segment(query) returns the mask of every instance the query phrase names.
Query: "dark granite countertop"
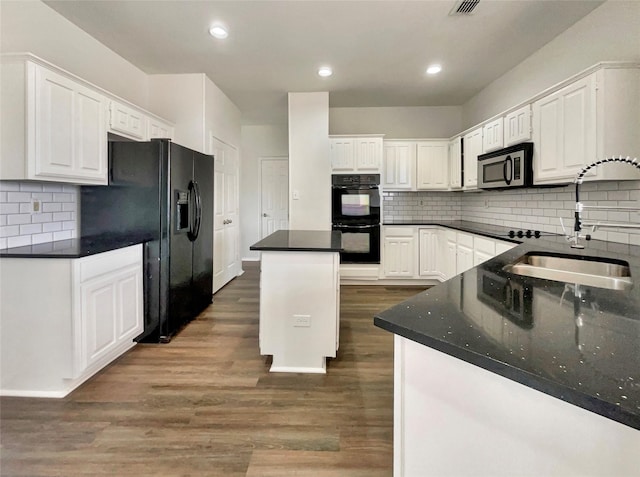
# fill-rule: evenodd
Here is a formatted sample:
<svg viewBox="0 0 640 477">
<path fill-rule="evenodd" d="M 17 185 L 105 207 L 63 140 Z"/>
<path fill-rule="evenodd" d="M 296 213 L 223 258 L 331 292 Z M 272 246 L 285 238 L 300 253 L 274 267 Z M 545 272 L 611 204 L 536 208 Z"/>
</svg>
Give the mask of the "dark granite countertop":
<svg viewBox="0 0 640 477">
<path fill-rule="evenodd" d="M 277 251 L 338 252 L 342 251 L 341 238 L 341 232 L 337 231 L 319 231 L 297 230 L 278 230 L 250 247 L 250 250 L 263 251 Z"/>
<path fill-rule="evenodd" d="M 102 235 L 55 241 L 0 250 L 0 258 L 56 258 L 69 259 L 80 258 L 137 244 L 146 242 L 152 240 L 152 236 L 145 234 L 138 235 L 134 234 L 123 235 L 115 234 L 105 234 Z"/>
<path fill-rule="evenodd" d="M 522 244 L 478 266 L 376 315 L 373 323 L 384 329 L 634 428 L 640 430 L 640 247 L 636 246 L 595 241 L 587 242 L 584 250 L 571 249 L 562 236 L 525 239 Z M 558 252 L 571 255 L 613 258 L 629 262 L 633 286 L 626 290 L 613 290 L 579 285 L 577 294 L 575 284 L 521 276 L 502 271 L 505 265 L 532 251 Z M 519 309 L 508 298 L 515 294 L 521 296 Z"/>
</svg>

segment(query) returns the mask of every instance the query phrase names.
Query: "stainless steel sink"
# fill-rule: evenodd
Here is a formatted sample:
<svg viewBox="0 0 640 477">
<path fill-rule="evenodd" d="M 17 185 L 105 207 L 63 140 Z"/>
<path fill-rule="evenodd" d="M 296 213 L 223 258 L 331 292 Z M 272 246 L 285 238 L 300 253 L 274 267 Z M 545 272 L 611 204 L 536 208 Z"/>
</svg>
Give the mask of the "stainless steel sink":
<svg viewBox="0 0 640 477">
<path fill-rule="evenodd" d="M 563 282 L 616 290 L 625 290 L 632 287 L 632 281 L 628 262 L 620 260 L 547 253 L 543 252 L 531 252 L 522 256 L 514 262 L 503 267 L 503 270 L 514 274 Z"/>
</svg>

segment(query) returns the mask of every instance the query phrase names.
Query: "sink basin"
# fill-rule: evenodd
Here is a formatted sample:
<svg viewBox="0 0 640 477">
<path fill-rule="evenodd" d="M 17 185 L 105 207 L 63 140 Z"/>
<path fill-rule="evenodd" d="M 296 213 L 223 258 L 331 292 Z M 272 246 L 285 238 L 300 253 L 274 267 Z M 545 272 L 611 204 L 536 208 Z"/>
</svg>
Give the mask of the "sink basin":
<svg viewBox="0 0 640 477">
<path fill-rule="evenodd" d="M 529 252 L 518 259 L 514 262 L 503 267 L 503 270 L 514 274 L 588 286 L 617 290 L 625 290 L 631 288 L 632 282 L 628 262 L 620 260 L 578 256 L 540 252 Z"/>
</svg>

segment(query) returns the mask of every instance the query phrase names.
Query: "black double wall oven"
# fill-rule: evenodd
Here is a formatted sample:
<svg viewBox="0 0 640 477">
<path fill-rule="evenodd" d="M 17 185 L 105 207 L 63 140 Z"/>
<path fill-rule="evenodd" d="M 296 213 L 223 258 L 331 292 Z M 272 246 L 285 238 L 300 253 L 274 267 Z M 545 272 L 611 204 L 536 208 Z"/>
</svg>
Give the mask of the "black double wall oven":
<svg viewBox="0 0 640 477">
<path fill-rule="evenodd" d="M 366 174 L 364 175 L 332 175 L 332 229 L 342 232 L 342 242 L 341 263 L 359 263 L 380 264 L 380 209 L 381 201 L 379 188 L 380 174 Z"/>
</svg>

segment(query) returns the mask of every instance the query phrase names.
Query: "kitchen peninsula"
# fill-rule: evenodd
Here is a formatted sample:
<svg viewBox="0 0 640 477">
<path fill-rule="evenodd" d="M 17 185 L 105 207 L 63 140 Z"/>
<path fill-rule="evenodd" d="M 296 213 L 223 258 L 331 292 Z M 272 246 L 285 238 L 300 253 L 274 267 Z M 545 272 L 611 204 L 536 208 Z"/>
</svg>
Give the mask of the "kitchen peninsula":
<svg viewBox="0 0 640 477">
<path fill-rule="evenodd" d="M 273 355 L 270 372 L 326 373 L 326 357 L 335 357 L 339 343 L 339 272 L 341 244 L 341 232 L 297 230 L 278 230 L 250 247 L 261 252 L 259 345 L 261 355 Z"/>
<path fill-rule="evenodd" d="M 375 316 L 375 325 L 394 333 L 394 476 L 460 475 L 635 476 L 640 468 L 640 357 L 640 246 L 591 241 L 582 252 L 570 248 L 562 236 L 525 240 L 520 245 Z M 632 286 L 614 290 L 516 275 L 503 268 L 531 252 L 562 254 L 576 258 L 593 256 L 628 262 Z"/>
</svg>

